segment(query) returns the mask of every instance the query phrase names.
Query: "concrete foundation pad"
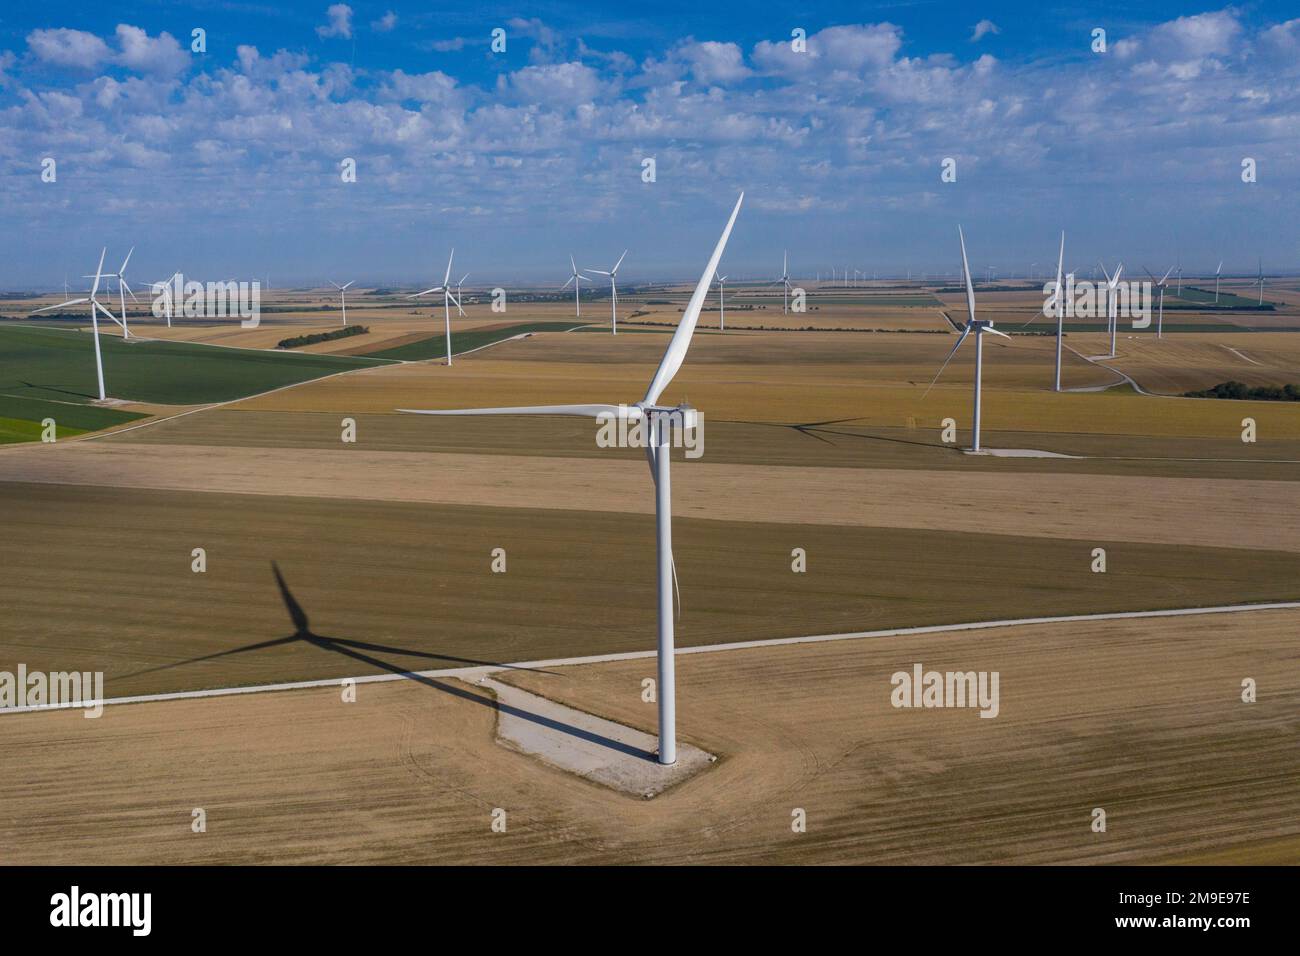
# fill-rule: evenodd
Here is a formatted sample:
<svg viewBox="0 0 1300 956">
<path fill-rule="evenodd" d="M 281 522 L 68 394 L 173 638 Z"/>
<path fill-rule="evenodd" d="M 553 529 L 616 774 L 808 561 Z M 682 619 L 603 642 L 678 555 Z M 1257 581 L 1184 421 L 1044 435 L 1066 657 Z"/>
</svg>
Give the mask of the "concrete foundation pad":
<svg viewBox="0 0 1300 956">
<path fill-rule="evenodd" d="M 473 682 L 493 692 L 498 699 L 498 742 L 539 759 L 549 765 L 625 793 L 649 799 L 700 772 L 717 760 L 713 755 L 678 741 L 676 762 L 668 767 L 657 763 L 657 737 L 566 706 L 483 676 Z"/>
</svg>

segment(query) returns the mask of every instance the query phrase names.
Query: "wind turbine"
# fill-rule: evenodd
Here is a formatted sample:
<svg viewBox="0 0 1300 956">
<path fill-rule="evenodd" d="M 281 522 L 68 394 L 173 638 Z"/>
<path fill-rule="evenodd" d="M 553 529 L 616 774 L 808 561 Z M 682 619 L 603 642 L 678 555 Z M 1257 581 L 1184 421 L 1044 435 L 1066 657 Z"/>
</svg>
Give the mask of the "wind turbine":
<svg viewBox="0 0 1300 956">
<path fill-rule="evenodd" d="M 130 338 L 129 327 L 128 329 L 124 289 L 131 294 L 133 301 L 137 301 L 137 297 L 127 284 L 124 273 L 130 258 L 134 250 L 132 246 L 118 271 L 112 275 L 117 280 L 120 304 L 121 325 L 124 333 L 124 340 Z"/>
<path fill-rule="evenodd" d="M 30 315 L 83 303 L 89 303 L 90 307 L 97 376 L 99 401 L 104 401 L 106 396 L 97 317 L 97 312 L 101 311 L 114 321 L 119 321 L 97 300 L 97 292 L 103 275 L 102 271 L 106 248 L 101 251 L 101 256 L 94 279 L 94 283 L 88 297 L 71 300 L 57 305 L 35 310 Z"/>
<path fill-rule="evenodd" d="M 658 665 L 659 764 L 670 765 L 676 761 L 675 709 L 674 609 L 676 575 L 672 552 L 670 469 L 671 433 L 675 416 L 680 420 L 690 408 L 684 405 L 673 407 L 658 405 L 660 397 L 682 365 L 710 285 L 743 202 L 742 192 L 703 272 L 643 399 L 632 405 L 593 404 L 439 410 L 398 409 L 402 412 L 432 415 L 567 415 L 642 422 L 650 427 L 647 456 L 655 486 L 657 547 Z"/>
<path fill-rule="evenodd" d="M 1255 281 L 1259 287 L 1259 300 L 1258 304 L 1262 307 L 1264 284 L 1265 286 L 1265 278 L 1262 269 L 1262 257 L 1259 261 L 1259 271 L 1257 279 Z"/>
<path fill-rule="evenodd" d="M 616 279 L 617 271 L 626 255 L 627 251 L 626 248 L 624 252 L 610 271 L 591 269 L 587 270 L 597 274 L 609 276 L 611 284 L 611 302 L 612 330 L 613 334 L 617 334 L 617 317 L 616 312 L 617 302 Z"/>
<path fill-rule="evenodd" d="M 783 274 L 780 280 L 783 286 L 783 314 L 788 314 L 788 294 L 791 287 L 789 280 L 788 269 L 788 253 L 783 252 Z"/>
<path fill-rule="evenodd" d="M 1122 262 L 1118 264 L 1116 272 L 1113 278 L 1107 271 L 1103 263 L 1098 262 L 1106 278 L 1107 284 L 1108 314 L 1108 322 L 1110 337 L 1110 350 L 1109 357 L 1116 357 L 1116 341 L 1118 314 L 1118 305 L 1116 293 L 1123 270 Z"/>
<path fill-rule="evenodd" d="M 150 286 L 152 292 L 156 295 L 161 292 L 166 311 L 167 328 L 172 327 L 173 305 L 172 284 L 178 273 L 174 273 L 166 279 L 153 282 Z"/>
<path fill-rule="evenodd" d="M 580 296 L 579 292 L 580 282 L 585 279 L 590 281 L 590 278 L 580 273 L 576 266 L 572 254 L 571 257 L 571 275 L 561 288 L 561 291 L 568 287 L 570 282 L 574 283 L 575 295 L 575 315 L 580 318 Z"/>
<path fill-rule="evenodd" d="M 452 366 L 452 349 L 450 323 L 450 303 L 455 300 L 459 311 L 460 307 L 459 299 L 452 295 L 449 282 L 454 252 L 454 247 L 450 254 L 443 283 L 438 287 L 431 288 L 407 297 L 408 298 L 416 298 L 428 294 L 439 292 L 444 293 L 444 308 L 445 320 L 447 365 Z"/>
<path fill-rule="evenodd" d="M 1221 260 L 1215 273 L 1216 280 L 1215 303 L 1217 305 L 1219 301 L 1219 291 L 1221 272 L 1223 262 Z"/>
<path fill-rule="evenodd" d="M 957 342 L 932 381 L 923 398 L 927 395 L 969 334 L 974 330 L 975 336 L 975 369 L 973 399 L 973 442 L 972 451 L 977 453 L 981 450 L 980 441 L 982 375 L 982 334 L 988 331 L 1006 338 L 1011 338 L 1004 333 L 994 328 L 993 320 L 976 320 L 975 315 L 975 298 L 968 265 L 962 230 L 959 225 L 959 239 L 961 246 L 963 273 L 965 282 L 968 313 L 968 320 Z"/>
<path fill-rule="evenodd" d="M 347 327 L 346 314 L 346 307 L 345 290 L 353 284 L 355 280 L 351 280 L 343 285 L 339 285 L 330 280 L 332 285 L 340 292 L 342 315 L 342 323 L 343 327 Z"/>
<path fill-rule="evenodd" d="M 725 331 L 725 282 L 728 277 L 724 275 L 716 275 L 718 284 L 720 308 L 720 331 Z"/>
<path fill-rule="evenodd" d="M 1149 277 L 1154 282 L 1159 293 L 1158 307 L 1157 338 L 1162 338 L 1163 310 L 1163 301 L 1167 285 L 1167 281 L 1174 268 L 1171 266 L 1162 279 L 1156 280 L 1154 276 L 1148 270 L 1144 269 Z"/>
<path fill-rule="evenodd" d="M 461 287 L 470 274 L 466 272 L 456 284 L 456 302 L 459 316 L 464 316 L 465 314 L 461 306 Z"/>
</svg>

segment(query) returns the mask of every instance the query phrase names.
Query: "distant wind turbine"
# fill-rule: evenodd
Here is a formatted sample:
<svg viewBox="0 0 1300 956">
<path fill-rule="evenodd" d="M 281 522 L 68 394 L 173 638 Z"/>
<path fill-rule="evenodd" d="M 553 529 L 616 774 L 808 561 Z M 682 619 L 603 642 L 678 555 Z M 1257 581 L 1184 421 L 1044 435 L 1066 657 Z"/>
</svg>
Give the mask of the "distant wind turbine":
<svg viewBox="0 0 1300 956">
<path fill-rule="evenodd" d="M 1221 273 L 1223 262 L 1221 260 L 1216 270 L 1215 276 L 1216 280 L 1215 299 L 1215 304 L 1219 304 L 1219 293 Z"/>
<path fill-rule="evenodd" d="M 992 320 L 976 320 L 975 315 L 975 300 L 964 243 L 964 236 L 959 225 L 959 240 L 961 244 L 963 275 L 965 281 L 968 312 L 968 319 L 963 330 L 956 343 L 923 396 L 928 394 L 969 334 L 974 330 L 975 336 L 975 369 L 973 399 L 973 440 L 972 451 L 978 453 L 981 449 L 980 441 L 982 374 L 982 337 L 984 332 L 991 332 L 1006 338 L 1011 338 L 995 328 Z"/>
<path fill-rule="evenodd" d="M 716 275 L 718 285 L 720 309 L 720 331 L 725 331 L 725 282 L 728 277 L 725 275 Z"/>
<path fill-rule="evenodd" d="M 431 288 L 407 297 L 414 298 L 433 293 L 440 292 L 444 293 L 444 307 L 446 342 L 446 354 L 448 367 L 452 366 L 452 348 L 450 324 L 450 303 L 455 300 L 459 311 L 460 305 L 459 301 L 452 293 L 450 287 L 450 277 L 454 252 L 454 247 L 450 253 L 443 283 L 438 287 Z"/>
<path fill-rule="evenodd" d="M 611 284 L 611 303 L 612 333 L 617 335 L 617 301 L 616 278 L 617 272 L 628 251 L 626 249 L 610 271 L 589 269 L 589 272 L 607 276 Z"/>
<path fill-rule="evenodd" d="M 1167 285 L 1169 276 L 1173 271 L 1174 267 L 1171 267 L 1160 280 L 1156 280 L 1149 270 L 1144 269 L 1149 277 L 1156 286 L 1159 293 L 1158 306 L 1157 339 L 1162 338 L 1163 313 L 1163 302 Z"/>
<path fill-rule="evenodd" d="M 332 285 L 340 292 L 340 296 L 342 313 L 342 323 L 343 327 L 347 327 L 346 306 L 346 300 L 345 295 L 346 289 L 352 285 L 355 280 L 351 280 L 343 285 L 339 285 L 330 280 Z"/>
<path fill-rule="evenodd" d="M 580 282 L 585 279 L 590 281 L 589 277 L 582 274 L 577 268 L 572 255 L 571 256 L 571 274 L 569 278 L 561 288 L 561 291 L 568 287 L 570 282 L 574 283 L 575 295 L 575 315 L 580 318 L 580 296 L 579 292 Z"/>
<path fill-rule="evenodd" d="M 1263 294 L 1265 283 L 1265 278 L 1262 269 L 1262 258 L 1259 259 L 1259 270 L 1257 279 L 1255 281 L 1259 287 L 1259 299 L 1258 304 L 1262 307 L 1263 298 Z"/>
<path fill-rule="evenodd" d="M 431 415 L 565 415 L 641 422 L 649 426 L 650 437 L 645 450 L 655 485 L 657 548 L 658 672 L 659 763 L 666 766 L 676 762 L 675 703 L 674 595 L 677 575 L 673 558 L 670 474 L 670 454 L 674 419 L 681 420 L 689 410 L 687 406 L 667 407 L 657 403 L 683 363 L 710 286 L 743 201 L 742 192 L 699 280 L 643 399 L 633 405 L 590 404 L 438 410 L 401 409 L 397 411 Z"/>
<path fill-rule="evenodd" d="M 174 273 L 166 279 L 153 282 L 150 287 L 153 293 L 162 295 L 166 313 L 167 328 L 172 328 L 173 306 L 172 284 L 179 273 Z"/>
<path fill-rule="evenodd" d="M 1118 264 L 1115 275 L 1112 277 L 1107 271 L 1103 263 L 1098 262 L 1106 278 L 1107 288 L 1108 321 L 1110 340 L 1110 348 L 1109 357 L 1116 357 L 1116 342 L 1118 315 L 1118 309 L 1117 290 L 1123 270 L 1122 262 Z"/>
</svg>

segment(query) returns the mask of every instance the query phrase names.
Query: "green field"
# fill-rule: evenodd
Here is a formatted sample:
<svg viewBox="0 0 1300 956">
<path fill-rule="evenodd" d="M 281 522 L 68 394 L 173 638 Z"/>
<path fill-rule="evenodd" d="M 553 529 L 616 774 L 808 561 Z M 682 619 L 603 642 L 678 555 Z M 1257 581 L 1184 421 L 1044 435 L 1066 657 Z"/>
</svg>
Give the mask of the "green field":
<svg viewBox="0 0 1300 956">
<path fill-rule="evenodd" d="M 106 391 L 110 397 L 141 402 L 168 404 L 195 404 L 228 401 L 347 370 L 376 365 L 372 358 L 224 348 L 190 343 L 133 340 L 128 343 L 115 336 L 101 336 Z M 7 400 L 19 398 L 82 404 L 94 400 L 97 394 L 93 344 L 90 333 L 74 329 L 12 326 L 0 328 L 0 392 Z M 7 412 L 8 405 L 0 405 L 0 416 L 28 418 Z M 89 427 L 105 427 L 92 421 Z"/>
<path fill-rule="evenodd" d="M 1206 290 L 1198 287 L 1184 286 L 1180 295 L 1169 295 L 1169 300 L 1193 303 L 1199 306 L 1209 305 L 1215 308 L 1226 309 L 1271 310 L 1274 305 L 1266 300 L 1261 307 L 1258 297 L 1252 298 L 1244 297 L 1221 290 L 1216 304 L 1213 289 Z M 1170 308 L 1171 302 L 1166 301 L 1166 308 Z"/>
<path fill-rule="evenodd" d="M 570 322 L 536 322 L 491 329 L 476 329 L 452 333 L 451 340 L 453 356 L 525 333 L 568 331 L 586 323 Z M 367 357 L 393 360 L 414 361 L 443 358 L 446 354 L 446 341 L 445 334 L 436 333 L 427 338 L 399 346 L 366 353 Z"/>
</svg>

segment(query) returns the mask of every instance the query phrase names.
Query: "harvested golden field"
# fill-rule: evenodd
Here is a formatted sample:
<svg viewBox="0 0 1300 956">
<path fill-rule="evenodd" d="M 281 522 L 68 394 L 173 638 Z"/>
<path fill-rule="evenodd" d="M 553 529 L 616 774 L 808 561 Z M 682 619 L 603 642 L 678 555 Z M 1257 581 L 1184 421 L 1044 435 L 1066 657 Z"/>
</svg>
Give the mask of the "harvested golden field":
<svg viewBox="0 0 1300 956">
<path fill-rule="evenodd" d="M 1300 551 L 1300 514 L 1290 482 L 1102 475 L 986 473 L 959 475 L 949 471 L 831 468 L 707 463 L 679 460 L 673 478 L 677 517 L 732 521 L 983 532 L 1041 537 L 1094 535 L 1142 542 Z M 5 459 L 7 481 L 95 487 L 464 506 L 653 514 L 654 503 L 644 465 L 630 449 L 618 460 L 460 453 L 371 452 L 359 449 L 275 449 L 205 445 L 171 446 L 99 441 L 47 446 L 31 445 L 9 453 Z"/>
<path fill-rule="evenodd" d="M 10 861 L 25 863 L 1140 863 L 1230 854 L 1233 862 L 1298 862 L 1294 715 L 1300 702 L 1296 611 L 1275 611 L 1193 618 L 1027 626 L 686 655 L 678 661 L 681 736 L 722 756 L 714 768 L 651 801 L 635 799 L 551 769 L 495 743 L 492 701 L 455 679 L 360 685 L 357 703 L 343 704 L 337 688 L 111 707 L 93 722 L 74 712 L 4 716 L 7 738 L 25 754 L 24 772 L 0 782 L 0 840 Z M 653 708 L 640 701 L 640 679 L 653 672 L 653 660 L 632 660 L 500 678 L 644 729 L 654 726 Z M 999 717 L 981 720 L 971 709 L 897 710 L 890 706 L 891 674 L 916 664 L 935 670 L 990 670 L 1000 674 Z M 1249 675 L 1261 688 L 1258 703 L 1242 704 L 1239 685 Z M 490 832 L 492 809 L 507 810 L 507 832 Z M 189 830 L 194 807 L 207 811 L 207 833 Z M 1107 833 L 1091 832 L 1092 810 L 1107 812 Z M 791 832 L 794 809 L 806 811 L 807 833 Z"/>
<path fill-rule="evenodd" d="M 0 668 L 103 670 L 110 696 L 348 675 L 352 673 L 648 649 L 654 640 L 653 519 L 642 511 L 651 498 L 648 479 L 630 465 L 617 489 L 627 502 L 610 511 L 586 510 L 552 486 L 550 502 L 520 476 L 507 507 L 262 494 L 165 490 L 8 482 L 0 509 L 7 531 L 1 549 L 7 570 L 0 596 L 10 612 L 0 624 Z M 890 513 L 899 496 L 883 485 L 872 494 L 871 513 L 891 525 L 831 524 L 813 508 L 757 522 L 763 508 L 733 507 L 731 520 L 695 517 L 688 484 L 680 493 L 674 548 L 682 583 L 681 646 L 978 619 L 1296 599 L 1300 572 L 1295 533 L 1282 526 L 1250 538 L 1266 521 L 1261 501 L 1244 496 L 1216 520 L 1173 519 L 1134 526 L 1102 511 L 1093 528 L 1083 506 L 1057 523 L 1042 503 L 1016 509 L 1009 481 L 1000 486 L 1006 523 L 966 513 L 950 479 L 946 489 L 958 500 L 933 515 L 916 505 L 906 528 Z M 317 633 L 345 641 L 344 651 L 294 641 L 240 653 L 226 652 L 293 634 L 270 571 L 277 560 Z M 1095 547 L 1107 548 L 1108 573 L 1090 571 Z M 806 549 L 808 572 L 791 572 L 792 549 Z M 494 547 L 508 554 L 507 573 L 490 571 Z M 206 572 L 192 571 L 194 548 L 204 548 Z M 1230 532 L 1231 515 L 1240 515 L 1245 527 Z M 934 485 L 931 500 L 941 500 L 945 486 Z M 372 658 L 362 666 L 348 648 Z"/>
</svg>

